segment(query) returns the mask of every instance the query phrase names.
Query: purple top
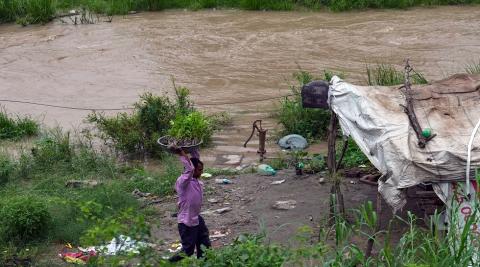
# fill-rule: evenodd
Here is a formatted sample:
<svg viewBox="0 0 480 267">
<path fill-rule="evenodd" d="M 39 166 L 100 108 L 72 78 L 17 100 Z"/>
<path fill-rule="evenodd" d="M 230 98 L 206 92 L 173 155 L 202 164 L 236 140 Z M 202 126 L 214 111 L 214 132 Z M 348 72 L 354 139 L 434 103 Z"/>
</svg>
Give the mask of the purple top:
<svg viewBox="0 0 480 267">
<path fill-rule="evenodd" d="M 182 223 L 190 227 L 195 226 L 199 224 L 199 216 L 203 199 L 203 183 L 197 179 L 193 177 L 194 167 L 190 160 L 186 157 L 180 156 L 180 160 L 184 166 L 184 170 L 181 176 L 177 180 L 175 185 L 175 189 L 178 195 L 178 202 L 177 204 L 179 209 L 178 213 L 177 218 L 178 223 Z M 193 158 L 199 158 L 198 150 L 190 153 Z"/>
</svg>

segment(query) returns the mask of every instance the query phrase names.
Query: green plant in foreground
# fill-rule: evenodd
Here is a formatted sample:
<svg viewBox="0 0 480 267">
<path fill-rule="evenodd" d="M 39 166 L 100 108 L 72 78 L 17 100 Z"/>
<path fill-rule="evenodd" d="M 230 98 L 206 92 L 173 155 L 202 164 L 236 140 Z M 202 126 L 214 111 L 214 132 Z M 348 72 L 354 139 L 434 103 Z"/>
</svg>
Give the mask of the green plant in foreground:
<svg viewBox="0 0 480 267">
<path fill-rule="evenodd" d="M 31 196 L 16 196 L 16 197 L 5 199 L 1 199 L 0 214 L 0 240 L 7 242 L 13 242 L 17 244 L 24 244 L 38 239 L 42 237 L 46 236 L 51 227 L 52 219 L 45 203 L 38 198 Z"/>
</svg>

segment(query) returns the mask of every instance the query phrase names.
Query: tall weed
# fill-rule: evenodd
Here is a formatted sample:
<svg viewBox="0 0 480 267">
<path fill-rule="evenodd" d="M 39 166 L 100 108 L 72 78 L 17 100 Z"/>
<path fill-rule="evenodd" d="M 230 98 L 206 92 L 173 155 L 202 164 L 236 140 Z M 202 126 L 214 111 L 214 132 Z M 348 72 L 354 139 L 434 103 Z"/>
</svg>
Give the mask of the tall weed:
<svg viewBox="0 0 480 267">
<path fill-rule="evenodd" d="M 480 60 L 477 62 L 476 62 L 469 64 L 465 67 L 465 71 L 469 74 L 480 74 Z"/>
<path fill-rule="evenodd" d="M 404 76 L 404 72 L 397 70 L 393 65 L 383 64 L 377 64 L 374 68 L 367 65 L 366 69 L 367 77 L 367 81 L 368 85 L 373 86 L 384 86 L 403 85 L 405 80 Z M 428 82 L 424 76 L 424 75 L 420 73 L 414 72 L 411 76 L 411 84 L 428 84 Z"/>
<path fill-rule="evenodd" d="M 14 118 L 10 115 L 3 109 L 0 112 L 0 140 L 5 139 L 19 139 L 25 137 L 33 136 L 38 134 L 40 126 L 37 122 L 33 120 L 29 117 L 22 117 L 18 116 Z"/>
</svg>

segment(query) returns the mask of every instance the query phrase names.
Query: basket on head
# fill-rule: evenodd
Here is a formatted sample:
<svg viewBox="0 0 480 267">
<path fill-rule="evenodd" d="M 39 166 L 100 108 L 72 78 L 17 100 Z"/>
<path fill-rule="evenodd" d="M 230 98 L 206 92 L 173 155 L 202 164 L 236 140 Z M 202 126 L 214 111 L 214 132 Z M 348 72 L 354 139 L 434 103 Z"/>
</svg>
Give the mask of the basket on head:
<svg viewBox="0 0 480 267">
<path fill-rule="evenodd" d="M 178 140 L 173 137 L 169 136 L 161 136 L 157 141 L 158 144 L 164 148 L 168 150 L 169 145 L 173 144 L 181 144 L 187 142 L 192 143 L 194 144 L 188 145 L 178 145 L 178 147 L 183 149 L 185 152 L 189 153 L 193 151 L 198 149 L 203 142 L 204 141 L 188 140 Z"/>
</svg>

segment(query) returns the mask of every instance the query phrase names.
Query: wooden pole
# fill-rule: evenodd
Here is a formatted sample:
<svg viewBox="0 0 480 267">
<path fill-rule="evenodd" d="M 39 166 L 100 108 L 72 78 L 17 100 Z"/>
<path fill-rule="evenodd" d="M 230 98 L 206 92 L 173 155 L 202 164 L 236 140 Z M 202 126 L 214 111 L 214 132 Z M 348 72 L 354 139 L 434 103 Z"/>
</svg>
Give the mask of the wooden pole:
<svg viewBox="0 0 480 267">
<path fill-rule="evenodd" d="M 327 167 L 330 175 L 333 175 L 336 171 L 336 139 L 337 135 L 338 125 L 337 115 L 332 110 L 331 112 L 331 116 L 328 131 L 328 146 L 327 163 Z"/>
<path fill-rule="evenodd" d="M 331 217 L 336 216 L 337 210 L 343 215 L 345 215 L 345 209 L 343 197 L 340 186 L 340 180 L 336 176 L 337 167 L 336 156 L 336 143 L 338 127 L 338 119 L 336 114 L 331 109 L 331 115 L 330 122 L 328 130 L 328 143 L 327 166 L 329 174 L 333 179 L 333 182 L 331 190 L 331 194 L 335 197 L 330 205 L 330 213 Z"/>
</svg>

